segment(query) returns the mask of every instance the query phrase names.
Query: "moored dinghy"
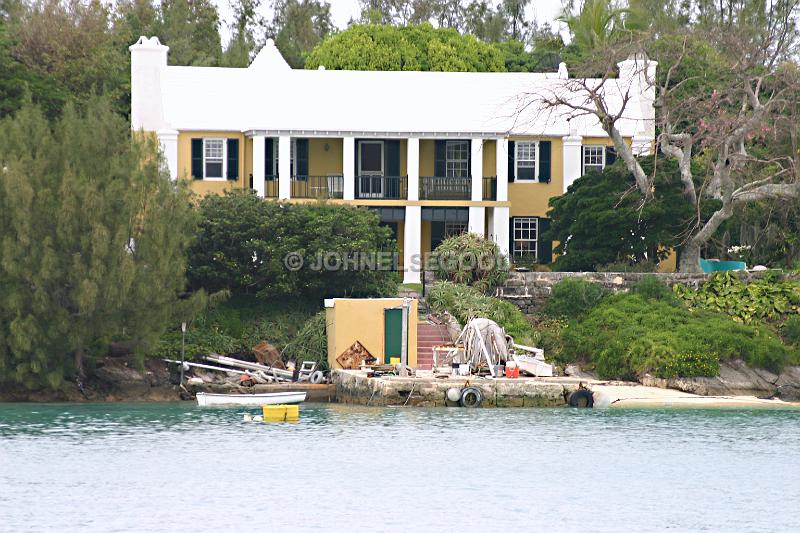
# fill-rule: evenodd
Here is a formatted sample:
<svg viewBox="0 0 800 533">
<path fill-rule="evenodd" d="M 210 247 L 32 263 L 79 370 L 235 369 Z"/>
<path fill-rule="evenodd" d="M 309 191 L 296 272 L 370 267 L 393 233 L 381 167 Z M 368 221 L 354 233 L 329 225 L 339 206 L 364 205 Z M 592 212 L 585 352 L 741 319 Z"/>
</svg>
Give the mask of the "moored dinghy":
<svg viewBox="0 0 800 533">
<path fill-rule="evenodd" d="M 285 404 L 296 404 L 305 401 L 307 392 L 301 391 L 295 392 L 256 393 L 252 394 L 223 394 L 198 392 L 196 398 L 198 405 L 204 407 L 250 406 L 255 406 Z"/>
</svg>

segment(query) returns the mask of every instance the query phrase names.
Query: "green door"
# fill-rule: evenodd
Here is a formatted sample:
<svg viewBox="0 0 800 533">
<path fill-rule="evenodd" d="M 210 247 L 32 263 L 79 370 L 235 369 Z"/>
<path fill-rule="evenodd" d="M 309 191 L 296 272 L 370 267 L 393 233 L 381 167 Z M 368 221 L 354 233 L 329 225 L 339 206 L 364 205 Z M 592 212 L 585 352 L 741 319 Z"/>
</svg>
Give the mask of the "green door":
<svg viewBox="0 0 800 533">
<path fill-rule="evenodd" d="M 384 350 L 385 364 L 390 364 L 390 357 L 401 357 L 402 339 L 402 309 L 398 308 L 385 309 L 384 322 L 384 339 L 385 337 Z"/>
</svg>

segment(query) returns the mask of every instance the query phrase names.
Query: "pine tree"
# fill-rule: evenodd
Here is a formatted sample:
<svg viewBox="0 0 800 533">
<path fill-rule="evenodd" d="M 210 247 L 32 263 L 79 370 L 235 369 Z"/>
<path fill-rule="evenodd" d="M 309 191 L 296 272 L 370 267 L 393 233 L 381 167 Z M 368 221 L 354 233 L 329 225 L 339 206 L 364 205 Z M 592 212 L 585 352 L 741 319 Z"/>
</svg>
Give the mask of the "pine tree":
<svg viewBox="0 0 800 533">
<path fill-rule="evenodd" d="M 185 284 L 186 249 L 195 224 L 187 192 L 173 184 L 164 171 L 155 140 L 141 136 L 132 139 L 128 123 L 113 111 L 107 99 L 91 98 L 81 112 L 70 104 L 52 128 L 39 109 L 29 106 L 0 123 L 0 381 L 14 381 L 32 387 L 47 385 L 54 388 L 75 374 L 82 378 L 94 359 L 105 354 L 111 341 L 129 341 L 141 355 L 176 319 L 175 312 L 186 307 L 177 299 Z"/>
</svg>

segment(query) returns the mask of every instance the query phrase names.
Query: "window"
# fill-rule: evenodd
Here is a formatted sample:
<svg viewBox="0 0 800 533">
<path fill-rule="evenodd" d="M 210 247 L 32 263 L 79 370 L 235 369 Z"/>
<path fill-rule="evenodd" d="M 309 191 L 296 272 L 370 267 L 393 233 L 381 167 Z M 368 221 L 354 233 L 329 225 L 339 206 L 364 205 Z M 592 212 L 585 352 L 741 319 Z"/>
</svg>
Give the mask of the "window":
<svg viewBox="0 0 800 533">
<path fill-rule="evenodd" d="M 538 221 L 538 217 L 513 217 L 513 257 L 537 259 Z"/>
<path fill-rule="evenodd" d="M 225 140 L 220 138 L 206 138 L 204 141 L 204 179 L 224 179 L 225 165 Z"/>
<path fill-rule="evenodd" d="M 583 173 L 585 174 L 593 170 L 602 171 L 605 165 L 605 146 L 599 145 L 588 145 L 583 147 Z"/>
<path fill-rule="evenodd" d="M 535 181 L 537 178 L 536 166 L 538 142 L 521 142 L 517 141 L 515 145 L 516 179 L 521 180 L 531 180 Z"/>
<path fill-rule="evenodd" d="M 446 141 L 446 177 L 457 177 L 464 178 L 469 177 L 470 173 L 469 166 L 469 157 L 470 145 L 469 141 Z"/>
<path fill-rule="evenodd" d="M 444 238 L 447 238 L 463 234 L 467 232 L 467 223 L 461 222 L 444 222 Z"/>
</svg>

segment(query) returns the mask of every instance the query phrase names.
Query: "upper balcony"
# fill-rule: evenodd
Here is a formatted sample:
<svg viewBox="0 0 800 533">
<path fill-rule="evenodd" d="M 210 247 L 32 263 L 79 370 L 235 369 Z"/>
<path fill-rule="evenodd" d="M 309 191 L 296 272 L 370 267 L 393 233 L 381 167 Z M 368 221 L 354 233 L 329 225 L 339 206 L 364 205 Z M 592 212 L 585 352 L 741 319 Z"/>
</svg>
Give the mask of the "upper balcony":
<svg viewBox="0 0 800 533">
<path fill-rule="evenodd" d="M 475 201 L 507 201 L 507 193 L 505 187 L 498 199 L 496 152 L 496 140 L 470 139 L 383 139 L 259 137 L 253 136 L 251 187 L 266 198 L 331 199 L 358 200 L 470 202 Z M 255 176 L 262 172 L 257 162 L 261 157 L 259 143 L 264 143 L 263 184 Z M 289 179 L 281 180 L 282 173 L 289 174 Z"/>
</svg>

